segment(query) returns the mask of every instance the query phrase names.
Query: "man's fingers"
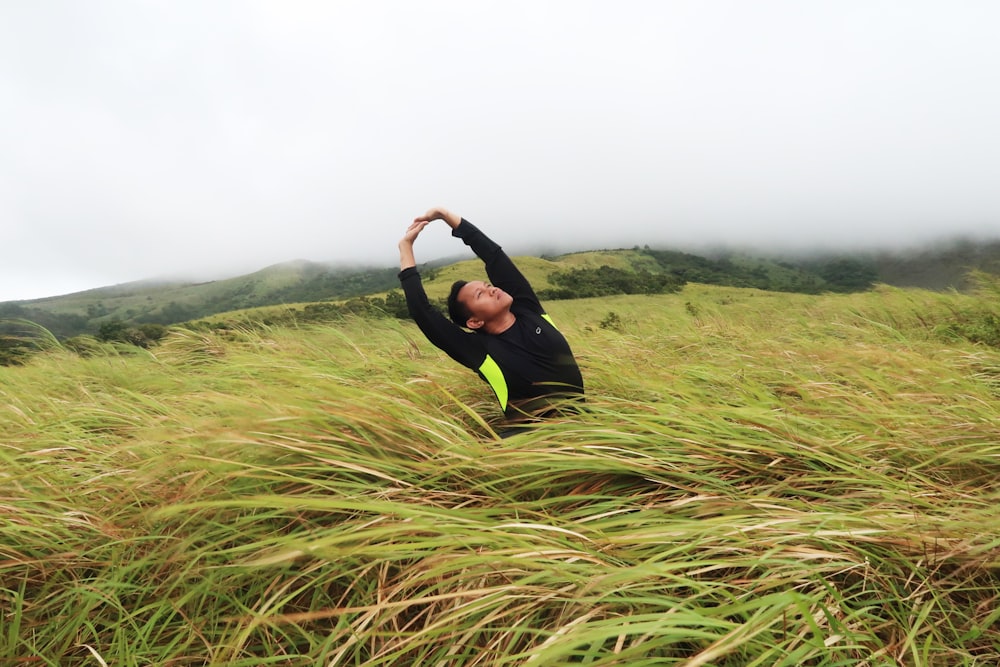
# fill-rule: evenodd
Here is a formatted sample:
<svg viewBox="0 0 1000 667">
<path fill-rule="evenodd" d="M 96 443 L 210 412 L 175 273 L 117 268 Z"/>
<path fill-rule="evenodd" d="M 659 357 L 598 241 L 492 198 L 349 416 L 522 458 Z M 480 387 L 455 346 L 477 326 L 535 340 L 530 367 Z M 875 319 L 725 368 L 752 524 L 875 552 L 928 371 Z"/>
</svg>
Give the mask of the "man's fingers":
<svg viewBox="0 0 1000 667">
<path fill-rule="evenodd" d="M 442 209 L 436 208 L 432 208 L 422 215 L 417 217 L 414 221 L 430 222 L 439 219 L 444 219 L 444 213 Z"/>
<path fill-rule="evenodd" d="M 427 221 L 415 221 L 409 225 L 409 226 L 404 234 L 404 240 L 414 240 L 428 223 Z"/>
</svg>

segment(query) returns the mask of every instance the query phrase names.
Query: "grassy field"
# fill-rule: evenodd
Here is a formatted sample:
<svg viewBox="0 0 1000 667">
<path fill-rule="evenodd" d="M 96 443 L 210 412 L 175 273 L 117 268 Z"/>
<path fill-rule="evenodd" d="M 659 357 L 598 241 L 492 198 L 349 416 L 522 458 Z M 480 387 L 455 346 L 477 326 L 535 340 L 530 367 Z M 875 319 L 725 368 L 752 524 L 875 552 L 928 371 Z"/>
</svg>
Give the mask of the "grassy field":
<svg viewBox="0 0 1000 667">
<path fill-rule="evenodd" d="M 492 432 L 499 412 L 487 386 L 429 345 L 409 321 L 359 319 L 322 327 L 174 333 L 152 351 L 112 347 L 86 359 L 58 350 L 37 356 L 25 367 L 0 368 L 0 665 L 628 665 L 745 666 L 806 665 L 994 665 L 1000 663 L 1000 350 L 944 336 L 942 329 L 964 309 L 993 306 L 987 297 L 889 289 L 845 296 L 808 296 L 689 285 L 678 295 L 553 302 L 550 311 L 573 345 L 589 386 L 586 412 L 501 441 Z"/>
</svg>

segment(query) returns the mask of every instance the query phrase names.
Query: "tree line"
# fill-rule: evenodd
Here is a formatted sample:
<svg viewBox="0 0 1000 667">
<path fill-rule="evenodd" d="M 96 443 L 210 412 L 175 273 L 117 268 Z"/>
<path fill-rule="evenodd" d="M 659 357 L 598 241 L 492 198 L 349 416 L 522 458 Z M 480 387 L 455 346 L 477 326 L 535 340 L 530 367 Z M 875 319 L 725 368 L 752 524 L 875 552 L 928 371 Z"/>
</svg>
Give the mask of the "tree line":
<svg viewBox="0 0 1000 667">
<path fill-rule="evenodd" d="M 878 269 L 874 262 L 863 258 L 847 256 L 833 256 L 795 261 L 755 261 L 748 264 L 742 264 L 727 256 L 715 259 L 674 251 L 656 250 L 645 247 L 639 252 L 655 261 L 662 271 L 670 273 L 687 282 L 760 289 L 770 291 L 817 294 L 824 292 L 845 293 L 869 290 L 878 281 Z"/>
</svg>

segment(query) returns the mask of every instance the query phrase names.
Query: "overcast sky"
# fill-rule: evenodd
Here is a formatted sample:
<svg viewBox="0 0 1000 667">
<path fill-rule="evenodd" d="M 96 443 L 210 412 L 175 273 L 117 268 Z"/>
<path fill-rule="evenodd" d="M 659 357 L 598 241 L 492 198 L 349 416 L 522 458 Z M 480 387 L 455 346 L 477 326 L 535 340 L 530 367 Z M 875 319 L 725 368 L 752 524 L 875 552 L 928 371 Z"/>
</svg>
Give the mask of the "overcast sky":
<svg viewBox="0 0 1000 667">
<path fill-rule="evenodd" d="M 27 299 L 160 276 L 229 277 L 293 259 L 396 265 L 396 242 L 414 216 L 439 203 L 472 220 L 509 250 L 734 244 L 834 247 L 915 243 L 954 234 L 1000 237 L 1000 3 L 993 0 L 798 0 L 498 1 L 2 0 L 0 12 L 0 300 Z M 442 223 L 426 231 L 416 244 L 418 262 L 465 252 Z"/>
</svg>

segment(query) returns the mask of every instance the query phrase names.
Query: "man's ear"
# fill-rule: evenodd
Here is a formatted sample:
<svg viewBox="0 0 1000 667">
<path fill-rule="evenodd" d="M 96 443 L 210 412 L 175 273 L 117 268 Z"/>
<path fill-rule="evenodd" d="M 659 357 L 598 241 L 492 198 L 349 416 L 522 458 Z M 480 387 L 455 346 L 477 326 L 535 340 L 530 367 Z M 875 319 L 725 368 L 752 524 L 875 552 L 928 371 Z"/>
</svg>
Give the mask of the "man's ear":
<svg viewBox="0 0 1000 667">
<path fill-rule="evenodd" d="M 469 329 L 476 330 L 480 328 L 484 325 L 484 321 L 477 318 L 471 317 L 467 320 L 466 325 Z"/>
</svg>

